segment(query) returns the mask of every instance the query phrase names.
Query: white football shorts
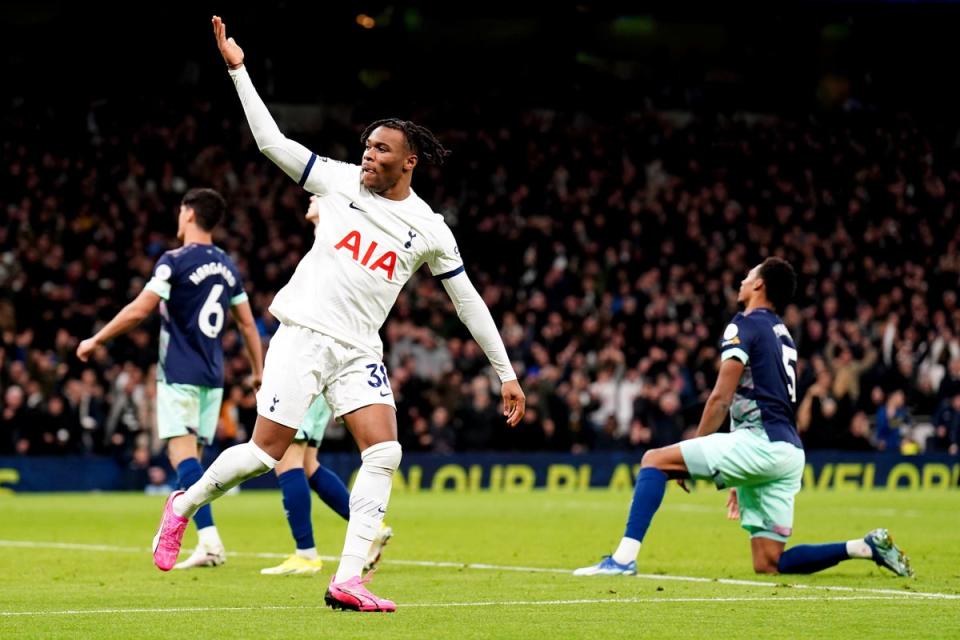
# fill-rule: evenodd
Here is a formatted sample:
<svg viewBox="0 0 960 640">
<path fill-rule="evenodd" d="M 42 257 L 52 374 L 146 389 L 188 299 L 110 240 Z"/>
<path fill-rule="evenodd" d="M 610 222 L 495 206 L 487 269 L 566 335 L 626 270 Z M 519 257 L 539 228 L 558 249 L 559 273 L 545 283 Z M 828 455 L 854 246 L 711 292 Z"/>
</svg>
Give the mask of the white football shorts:
<svg viewBox="0 0 960 640">
<path fill-rule="evenodd" d="M 258 414 L 293 429 L 298 429 L 315 399 L 322 393 L 337 419 L 364 406 L 382 404 L 396 408 L 385 366 L 377 356 L 306 327 L 282 324 L 271 340 L 266 354 L 262 385 L 257 395 Z"/>
</svg>

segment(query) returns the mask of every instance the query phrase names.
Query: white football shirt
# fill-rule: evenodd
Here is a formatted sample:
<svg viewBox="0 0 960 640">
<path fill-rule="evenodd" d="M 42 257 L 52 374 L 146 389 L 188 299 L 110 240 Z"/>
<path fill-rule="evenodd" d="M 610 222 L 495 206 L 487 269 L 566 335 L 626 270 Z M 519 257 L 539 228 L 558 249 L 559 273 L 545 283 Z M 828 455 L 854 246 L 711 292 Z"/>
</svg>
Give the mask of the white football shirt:
<svg viewBox="0 0 960 640">
<path fill-rule="evenodd" d="M 463 272 L 463 266 L 453 234 L 441 217 L 413 192 L 403 201 L 394 201 L 375 194 L 361 184 L 361 167 L 312 154 L 300 181 L 306 190 L 322 196 L 318 203 L 320 215 L 313 246 L 300 262 L 289 283 L 277 293 L 270 310 L 281 322 L 308 327 L 353 345 L 371 350 L 382 357 L 382 344 L 378 333 L 403 286 L 423 263 L 427 264 L 432 274 L 442 279 Z"/>
<path fill-rule="evenodd" d="M 322 197 L 320 219 L 311 251 L 303 258 L 290 282 L 278 294 L 269 310 L 283 322 L 307 327 L 371 352 L 382 358 L 382 346 L 378 332 L 403 285 L 424 262 L 442 283 L 460 318 L 487 356 L 502 382 L 517 378 L 489 309 L 466 275 L 453 235 L 442 219 L 413 192 L 404 201 L 392 201 L 363 188 L 359 166 L 323 158 L 282 134 L 256 91 L 244 67 L 230 71 L 258 148 L 301 186 Z"/>
</svg>

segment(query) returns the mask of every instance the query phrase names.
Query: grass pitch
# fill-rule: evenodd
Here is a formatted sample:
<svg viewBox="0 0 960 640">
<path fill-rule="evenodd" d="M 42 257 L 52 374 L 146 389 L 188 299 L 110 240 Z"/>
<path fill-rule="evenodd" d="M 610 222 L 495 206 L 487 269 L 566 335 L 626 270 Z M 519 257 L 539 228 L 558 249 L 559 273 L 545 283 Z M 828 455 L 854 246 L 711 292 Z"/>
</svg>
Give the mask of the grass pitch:
<svg viewBox="0 0 960 640">
<path fill-rule="evenodd" d="M 129 494 L 16 495 L 0 497 L 0 638 L 391 638 L 761 638 L 765 637 L 888 638 L 960 637 L 960 491 L 807 491 L 799 495 L 794 543 L 848 540 L 885 525 L 912 558 L 918 578 L 900 579 L 866 561 L 850 561 L 814 576 L 757 577 L 752 573 L 747 535 L 724 517 L 724 493 L 701 490 L 689 496 L 671 487 L 642 549 L 637 578 L 573 578 L 568 570 L 591 563 L 612 550 L 621 535 L 630 498 L 629 492 L 394 494 L 388 520 L 397 533 L 370 588 L 398 602 L 397 614 L 356 614 L 325 609 L 321 598 L 337 562 L 329 560 L 322 575 L 314 577 L 261 577 L 258 569 L 278 563 L 292 548 L 278 493 L 249 491 L 215 502 L 214 515 L 231 557 L 222 568 L 163 573 L 154 568 L 148 548 L 161 512 L 163 498 Z M 314 499 L 313 514 L 318 549 L 331 557 L 340 551 L 345 524 Z M 196 533 L 188 529 L 185 550 L 195 543 Z"/>
</svg>

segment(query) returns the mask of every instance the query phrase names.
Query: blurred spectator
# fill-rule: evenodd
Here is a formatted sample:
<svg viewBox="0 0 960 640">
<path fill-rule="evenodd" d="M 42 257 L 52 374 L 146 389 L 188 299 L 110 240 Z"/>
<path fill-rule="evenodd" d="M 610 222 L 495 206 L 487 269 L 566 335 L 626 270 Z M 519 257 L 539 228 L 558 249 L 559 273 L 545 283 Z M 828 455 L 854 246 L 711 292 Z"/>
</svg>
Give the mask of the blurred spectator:
<svg viewBox="0 0 960 640">
<path fill-rule="evenodd" d="M 960 389 L 956 394 L 944 401 L 934 418 L 933 422 L 935 433 L 927 439 L 926 451 L 934 453 L 948 453 L 956 456 L 960 451 Z"/>
<path fill-rule="evenodd" d="M 105 440 L 116 446 L 121 446 L 135 434 L 143 432 L 147 425 L 142 422 L 145 416 L 150 414 L 146 407 L 147 401 L 147 393 L 145 389 L 143 370 L 128 362 L 122 372 L 116 377 L 112 394 L 112 401 L 111 410 L 107 418 L 105 428 Z"/>
<path fill-rule="evenodd" d="M 946 374 L 942 379 L 938 391 L 938 397 L 941 403 L 951 398 L 960 393 L 960 357 L 955 357 L 950 360 Z"/>
<path fill-rule="evenodd" d="M 670 391 L 659 397 L 656 407 L 650 411 L 647 422 L 652 432 L 651 447 L 662 447 L 680 441 L 683 437 L 686 426 L 680 411 L 681 407 L 678 395 L 674 392 Z"/>
<path fill-rule="evenodd" d="M 829 368 L 823 368 L 817 376 L 816 382 L 809 388 L 797 410 L 797 425 L 805 446 L 811 448 L 828 448 L 837 446 L 842 437 L 848 432 L 853 414 L 853 406 L 848 394 L 838 395 L 835 390 L 848 382 L 841 378 L 835 379 Z"/>
<path fill-rule="evenodd" d="M 492 445 L 495 431 L 501 418 L 496 408 L 496 400 L 490 391 L 489 381 L 483 377 L 477 377 L 470 383 L 470 392 L 459 414 L 459 420 L 457 446 L 458 450 L 471 451 L 486 449 Z"/>
<path fill-rule="evenodd" d="M 627 440 L 627 443 L 630 448 L 644 450 L 651 447 L 651 443 L 653 435 L 652 430 L 646 426 L 638 419 L 634 419 L 631 425 Z"/>
<path fill-rule="evenodd" d="M 25 405 L 25 395 L 23 389 L 19 386 L 14 385 L 7 388 L 4 393 L 2 413 L 0 417 L 0 450 L 7 454 L 16 452 L 21 455 L 31 453 L 31 447 L 34 441 L 32 430 L 35 423 L 35 418 L 32 411 Z"/>
<path fill-rule="evenodd" d="M 849 429 L 840 435 L 835 444 L 836 448 L 843 450 L 857 452 L 867 452 L 876 451 L 876 448 L 870 439 L 870 426 L 869 419 L 866 413 L 862 411 L 858 411 L 853 416 L 849 424 Z"/>
<path fill-rule="evenodd" d="M 455 446 L 456 433 L 451 425 L 451 418 L 450 413 L 444 406 L 437 406 L 432 413 L 429 426 L 430 442 L 429 448 L 432 453 L 443 454 L 449 454 L 454 452 Z"/>
<path fill-rule="evenodd" d="M 437 130 L 456 151 L 444 171 L 425 174 L 416 190 L 453 225 L 472 279 L 495 317 L 525 389 L 538 399 L 525 426 L 533 435 L 504 429 L 498 401 L 499 383 L 436 280 L 422 269 L 401 292 L 382 334 L 397 405 L 400 437 L 408 451 L 548 448 L 567 451 L 663 445 L 690 434 L 717 374 L 717 338 L 736 309 L 736 285 L 749 268 L 774 252 L 791 261 L 800 276 L 797 297 L 783 316 L 801 351 L 798 417 L 807 447 L 866 448 L 868 416 L 876 416 L 877 446 L 899 451 L 912 415 L 929 415 L 960 392 L 960 217 L 953 211 L 960 192 L 960 159 L 940 124 L 877 111 L 796 118 L 678 115 L 650 110 L 617 114 L 519 109 L 506 115 L 477 113 L 469 125 Z M 171 235 L 178 203 L 188 185 L 203 183 L 229 195 L 231 214 L 215 240 L 231 254 L 255 293 L 250 297 L 262 336 L 270 336 L 278 325 L 266 309 L 312 241 L 302 190 L 262 157 L 241 123 L 201 100 L 132 106 L 116 98 L 89 111 L 98 126 L 78 135 L 55 106 L 15 105 L 0 124 L 4 172 L 0 203 L 0 453 L 33 455 L 76 450 L 130 459 L 142 445 L 157 453 L 152 369 L 159 348 L 156 318 L 98 352 L 87 366 L 72 357 L 78 337 L 90 334 L 141 288 Z M 229 391 L 219 435 L 223 445 L 246 436 L 256 415 L 252 392 Z M 330 118 L 321 142 L 338 159 L 357 160 L 356 132 Z M 235 328 L 224 333 L 228 389 L 242 388 L 245 364 Z M 931 447 L 957 445 L 949 425 L 938 419 Z M 36 145 L 38 132 L 70 143 Z"/>
<path fill-rule="evenodd" d="M 911 425 L 911 418 L 905 406 L 905 395 L 903 391 L 897 390 L 891 393 L 884 406 L 879 409 L 876 418 L 876 427 L 877 445 L 880 450 L 891 452 L 900 452 L 902 443 Z"/>
<path fill-rule="evenodd" d="M 255 395 L 252 388 L 246 385 L 232 385 L 226 389 L 225 398 L 221 405 L 220 415 L 215 434 L 214 448 L 218 451 L 247 440 L 247 432 L 243 425 L 253 425 L 256 419 L 255 412 Z"/>
<path fill-rule="evenodd" d="M 159 466 L 150 466 L 147 471 L 148 482 L 144 489 L 145 495 L 159 495 L 166 496 L 174 489 L 167 481 L 167 475 L 165 470 Z"/>
<path fill-rule="evenodd" d="M 400 433 L 399 439 L 404 450 L 410 452 L 430 452 L 433 446 L 433 437 L 430 431 L 430 423 L 424 416 L 417 414 L 412 416 L 412 421 L 411 428 Z"/>
<path fill-rule="evenodd" d="M 36 452 L 45 455 L 58 455 L 82 452 L 81 429 L 79 420 L 75 414 L 69 410 L 63 397 L 55 395 L 49 398 L 40 417 L 40 422 L 42 433 L 42 443 L 38 443 Z"/>
<path fill-rule="evenodd" d="M 824 353 L 828 366 L 835 376 L 833 390 L 838 397 L 849 398 L 851 406 L 857 403 L 860 393 L 860 380 L 862 375 L 876 363 L 878 355 L 877 351 L 866 337 L 860 334 L 859 325 L 853 324 L 851 330 L 858 342 L 853 346 L 838 336 L 837 340 L 831 339 L 826 346 Z M 855 356 L 854 348 L 858 352 Z"/>
<path fill-rule="evenodd" d="M 149 470 L 151 467 L 151 459 L 149 450 L 145 444 L 134 447 L 127 463 L 126 474 L 123 488 L 127 490 L 135 490 L 142 491 L 149 484 L 150 478 Z"/>
<path fill-rule="evenodd" d="M 593 423 L 599 425 L 604 425 L 608 418 L 613 418 L 615 422 L 614 435 L 620 434 L 620 427 L 617 418 L 619 382 L 615 365 L 607 364 L 597 372 L 597 379 L 589 385 L 590 394 L 597 405 L 596 409 L 590 414 L 590 418 Z"/>
</svg>

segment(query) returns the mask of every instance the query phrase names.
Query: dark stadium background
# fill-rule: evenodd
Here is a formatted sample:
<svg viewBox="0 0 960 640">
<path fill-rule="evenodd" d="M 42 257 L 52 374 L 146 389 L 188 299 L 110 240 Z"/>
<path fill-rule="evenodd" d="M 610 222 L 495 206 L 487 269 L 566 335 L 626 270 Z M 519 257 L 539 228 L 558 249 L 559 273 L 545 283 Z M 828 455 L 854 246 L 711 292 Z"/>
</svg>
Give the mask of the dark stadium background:
<svg viewBox="0 0 960 640">
<path fill-rule="evenodd" d="M 960 9 L 949 3 L 902 2 L 790 3 L 778 8 L 712 7 L 690 3 L 560 2 L 546 10 L 503 1 L 465 7 L 447 3 L 328 3 L 283 2 L 235 7 L 178 1 L 111 9 L 104 3 L 12 2 L 0 8 L 5 93 L 64 105 L 91 97 L 144 96 L 167 98 L 181 90 L 219 97 L 229 96 L 209 33 L 209 16 L 219 11 L 249 55 L 252 71 L 271 65 L 277 98 L 293 101 L 347 101 L 372 112 L 409 110 L 412 105 L 442 111 L 469 98 L 508 108 L 531 106 L 637 109 L 643 98 L 655 99 L 658 107 L 764 109 L 783 113 L 835 107 L 844 97 L 922 112 L 948 112 L 958 99 L 951 78 L 960 45 L 953 36 Z M 356 20 L 361 15 L 373 17 L 376 27 L 365 30 Z"/>
<path fill-rule="evenodd" d="M 774 9 L 722 8 L 692 4 L 557 3 L 547 10 L 503 3 L 280 3 L 243 6 L 172 2 L 127 7 L 61 2 L 18 2 L 0 6 L 0 146 L 0 390 L 0 461 L 24 469 L 29 457 L 98 455 L 117 460 L 137 489 L 163 454 L 150 433 L 150 366 L 155 360 L 156 320 L 117 342 L 89 369 L 70 357 L 75 344 L 137 293 L 156 256 L 172 242 L 180 184 L 222 188 L 235 214 L 218 240 L 241 258 L 259 315 L 309 242 L 302 193 L 256 152 L 211 35 L 209 17 L 218 11 L 246 53 L 251 76 L 287 133 L 316 150 L 347 159 L 358 157 L 358 129 L 375 118 L 393 114 L 427 124 L 455 151 L 447 168 L 420 170 L 413 187 L 452 221 L 472 277 L 491 304 L 530 397 L 531 414 L 520 430 L 506 431 L 491 410 L 496 390 L 438 288 L 424 276 L 410 283 L 385 331 L 389 365 L 399 387 L 401 438 L 406 451 L 441 454 L 477 450 L 630 453 L 689 434 L 713 380 L 714 344 L 733 309 L 723 291 L 770 251 L 783 250 L 802 274 L 796 315 L 788 318 L 803 356 L 801 394 L 812 393 L 807 448 L 957 455 L 960 379 L 958 281 L 956 201 L 960 190 L 957 74 L 959 9 L 946 3 L 809 3 Z M 253 412 L 235 334 L 229 337 L 228 409 L 220 446 L 249 430 Z M 636 393 L 621 424 L 602 417 L 604 392 Z M 329 451 L 351 448 L 342 431 L 332 429 Z M 559 167 L 568 173 L 572 201 L 558 194 Z M 640 178 L 625 181 L 625 156 Z M 727 244 L 710 256 L 713 232 Z M 642 201 L 641 213 L 629 213 L 632 196 Z M 893 430 L 878 432 L 884 411 Z M 690 210 L 703 215 L 690 232 Z"/>
</svg>

